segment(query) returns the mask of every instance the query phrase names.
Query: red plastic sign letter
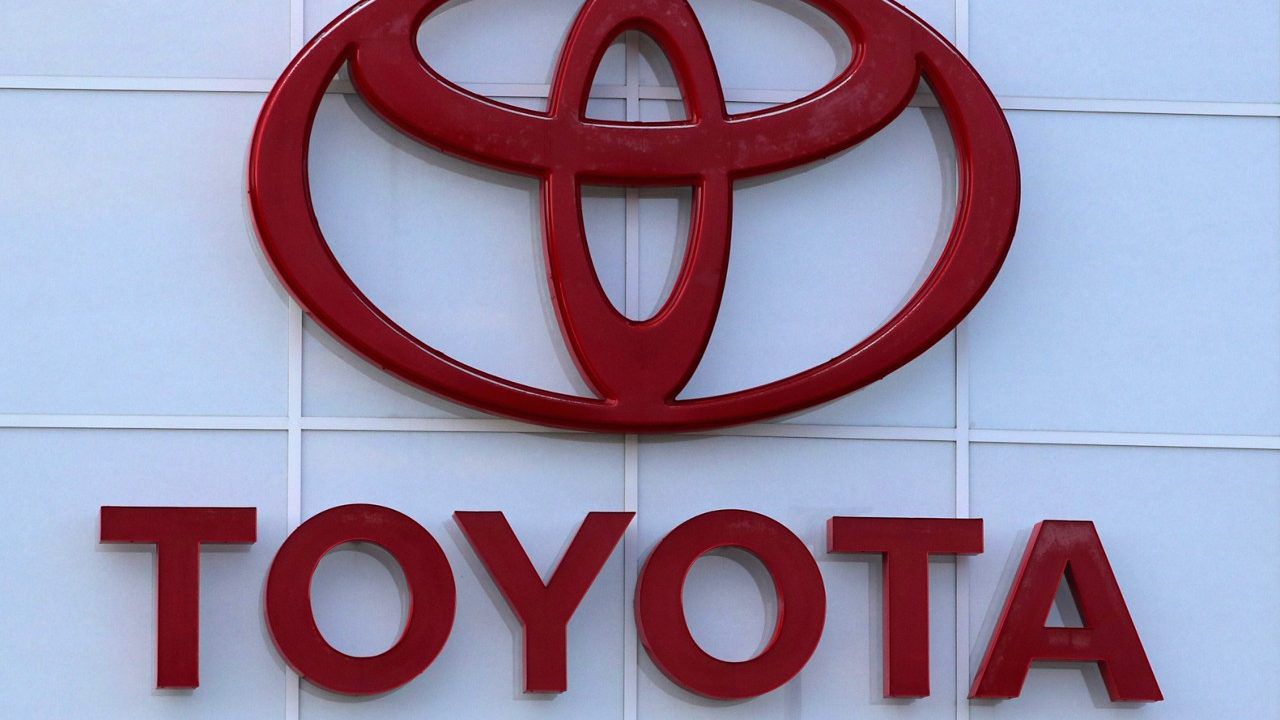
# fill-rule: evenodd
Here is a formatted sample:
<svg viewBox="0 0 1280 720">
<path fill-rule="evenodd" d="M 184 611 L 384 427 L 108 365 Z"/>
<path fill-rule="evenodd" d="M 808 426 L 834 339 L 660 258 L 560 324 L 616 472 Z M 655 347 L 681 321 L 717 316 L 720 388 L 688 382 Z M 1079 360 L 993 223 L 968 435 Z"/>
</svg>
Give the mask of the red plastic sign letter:
<svg viewBox="0 0 1280 720">
<path fill-rule="evenodd" d="M 443 648 L 451 631 L 456 607 L 456 589 L 450 565 L 438 543 L 429 532 L 411 518 L 386 507 L 359 504 L 336 507 L 315 516 L 297 528 L 284 542 L 270 568 L 266 590 L 266 613 L 271 636 L 282 655 L 298 673 L 316 685 L 335 692 L 353 695 L 369 695 L 390 691 L 410 681 L 426 669 Z M 383 548 L 399 562 L 411 595 L 409 617 L 400 639 L 384 653 L 370 657 L 351 657 L 333 648 L 323 637 L 314 619 L 311 602 L 311 579 L 321 559 L 331 549 L 348 542 L 370 542 Z"/>
<path fill-rule="evenodd" d="M 588 590 L 613 551 L 634 516 L 631 512 L 590 512 L 555 570 L 550 583 L 544 584 L 503 514 L 499 512 L 458 512 L 454 513 L 456 521 L 524 627 L 525 692 L 559 693 L 567 690 L 567 625 Z"/>
<path fill-rule="evenodd" d="M 929 695 L 929 596 L 928 557 L 933 554 L 980 554 L 983 549 L 983 528 L 981 519 L 931 519 L 834 517 L 828 523 L 828 551 L 832 553 L 875 553 L 883 556 L 884 692 L 885 697 L 925 697 Z"/>
<path fill-rule="evenodd" d="M 111 507 L 103 506 L 100 512 L 100 542 L 154 544 L 157 548 L 157 686 L 161 688 L 194 688 L 199 686 L 199 553 L 201 544 L 255 543 L 256 537 L 256 508 Z"/>
<path fill-rule="evenodd" d="M 678 526 L 658 544 L 644 564 L 637 584 L 636 619 L 639 637 L 655 664 L 678 685 L 692 692 L 716 699 L 740 699 L 758 696 L 780 687 L 800 672 L 816 648 L 825 624 L 826 593 L 818 566 L 804 543 L 784 526 L 766 516 L 742 510 L 722 510 L 699 515 Z M 720 660 L 703 651 L 691 634 L 685 615 L 682 596 L 686 578 L 696 560 L 707 552 L 726 547 L 740 548 L 756 556 L 772 576 L 778 603 L 776 629 L 766 648 L 756 657 L 739 663 Z"/>
<path fill-rule="evenodd" d="M 971 698 L 1010 698 L 1019 696 L 1033 660 L 1097 662 L 1112 702 L 1153 702 L 1163 697 L 1096 530 L 1090 521 L 1044 521 L 1035 527 L 1005 607 L 971 691 Z M 1045 622 L 1064 573 L 1083 620 L 1084 628 L 1044 627 Z"/>
</svg>

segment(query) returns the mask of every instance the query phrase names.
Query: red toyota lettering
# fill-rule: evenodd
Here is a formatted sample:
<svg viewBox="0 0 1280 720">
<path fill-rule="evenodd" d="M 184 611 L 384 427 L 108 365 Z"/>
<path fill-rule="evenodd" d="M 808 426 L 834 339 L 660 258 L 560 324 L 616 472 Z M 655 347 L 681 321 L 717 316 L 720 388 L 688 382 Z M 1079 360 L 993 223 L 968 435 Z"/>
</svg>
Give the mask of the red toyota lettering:
<svg viewBox="0 0 1280 720">
<path fill-rule="evenodd" d="M 152 544 L 157 547 L 157 688 L 194 688 L 199 686 L 199 553 L 202 544 L 253 544 L 256 540 L 256 508 L 179 507 L 121 507 L 105 506 L 100 509 L 100 541 L 106 543 L 129 543 Z"/>
<path fill-rule="evenodd" d="M 897 518 L 834 517 L 828 522 L 828 551 L 834 553 L 862 553 L 879 554 L 883 557 L 884 693 L 885 697 L 925 697 L 929 695 L 929 594 L 928 561 L 930 554 L 980 554 L 983 550 L 983 528 L 981 519 L 921 519 Z"/>
<path fill-rule="evenodd" d="M 1045 521 L 1038 524 L 1033 532 L 1005 606 L 972 687 L 971 698 L 1010 698 L 1019 696 L 1032 663 L 1039 660 L 1097 663 L 1112 701 L 1147 702 L 1164 699 L 1094 525 L 1086 521 Z M 1064 574 L 1083 621 L 1083 628 L 1044 627 Z"/>
<path fill-rule="evenodd" d="M 557 566 L 549 583 L 544 584 L 503 514 L 499 512 L 458 512 L 454 514 L 456 521 L 524 627 L 525 693 L 559 693 L 567 690 L 567 624 L 635 515 L 630 512 L 590 512 Z"/>
<path fill-rule="evenodd" d="M 672 680 L 689 691 L 717 699 L 740 699 L 754 697 L 778 688 L 798 674 L 815 651 L 825 624 L 826 592 L 816 561 L 802 541 L 783 525 L 761 514 L 740 510 L 722 510 L 702 514 L 678 526 L 657 545 L 643 565 L 637 584 L 636 621 L 640 639 L 655 664 Z M 727 547 L 740 548 L 757 557 L 771 575 L 777 596 L 777 625 L 765 649 L 752 659 L 738 662 L 719 660 L 704 651 L 693 637 L 685 616 L 682 596 L 685 580 L 696 559 L 711 551 Z"/>
<path fill-rule="evenodd" d="M 350 695 L 369 695 L 390 691 L 412 680 L 428 667 L 443 648 L 450 633 L 456 609 L 456 589 L 449 561 L 432 535 L 414 520 L 396 511 L 376 505 L 355 504 L 332 508 L 306 521 L 287 538 L 272 563 L 266 585 L 266 614 L 270 633 L 281 654 L 302 677 L 327 690 Z M 316 623 L 311 604 L 311 579 L 322 557 L 336 546 L 352 542 L 368 542 L 382 547 L 399 563 L 412 598 L 407 624 L 397 642 L 385 652 L 371 657 L 353 657 L 336 650 L 324 639 Z"/>
</svg>

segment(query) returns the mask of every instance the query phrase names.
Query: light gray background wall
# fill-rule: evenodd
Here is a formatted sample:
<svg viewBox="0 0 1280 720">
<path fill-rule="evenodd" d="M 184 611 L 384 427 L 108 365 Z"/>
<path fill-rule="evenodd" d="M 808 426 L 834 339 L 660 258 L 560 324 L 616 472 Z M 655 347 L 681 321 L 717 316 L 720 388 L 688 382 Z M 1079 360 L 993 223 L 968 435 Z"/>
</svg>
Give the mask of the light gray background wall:
<svg viewBox="0 0 1280 720">
<path fill-rule="evenodd" d="M 0 489 L 0 662 L 4 716 L 74 718 L 957 718 L 1135 718 L 1274 717 L 1280 714 L 1280 563 L 1280 6 L 1272 0 L 922 0 L 909 4 L 970 56 L 1006 106 L 1023 161 L 1024 203 L 1020 232 L 1003 274 L 969 321 L 913 364 L 859 394 L 789 419 L 702 436 L 646 439 L 559 434 L 486 417 L 408 389 L 343 350 L 293 306 L 258 251 L 243 192 L 248 137 L 265 92 L 294 51 L 346 5 L 345 0 L 50 0 L 0 3 L 0 328 Z M 369 294 L 420 336 L 484 369 L 559 390 L 580 389 L 546 303 L 535 183 L 451 160 L 397 136 L 351 95 L 335 91 L 321 108 L 311 163 L 317 210 L 333 247 Z M 722 318 L 689 395 L 712 394 L 780 377 L 831 357 L 882 321 L 913 286 L 947 229 L 954 200 L 954 155 L 939 114 L 925 97 L 877 138 L 806 170 L 737 188 L 734 251 Z M 400 692 L 352 703 L 300 684 L 275 655 L 259 613 L 266 567 L 289 528 L 325 508 L 351 501 L 384 503 L 410 513 L 441 540 L 458 576 L 459 614 L 452 641 L 426 674 Z M 780 518 L 818 552 L 832 604 L 826 635 L 811 665 L 788 687 L 748 703 L 707 703 L 675 689 L 637 649 L 629 601 L 639 561 L 665 532 L 700 510 L 749 507 Z M 970 705 L 964 698 L 1032 525 L 1044 517 L 1096 520 L 1168 701 L 1140 707 L 1109 704 L 1094 668 L 1038 667 L 1020 700 Z M 638 509 L 639 519 L 571 624 L 570 692 L 551 701 L 519 694 L 518 627 L 448 519 L 459 508 L 502 509 L 545 572 L 588 510 Z M 908 703 L 881 698 L 879 567 L 822 556 L 823 520 L 834 514 L 985 517 L 987 553 L 931 565 L 933 697 Z M 193 693 L 154 691 L 153 554 L 96 545 L 101 504 L 256 505 L 261 539 L 251 549 L 204 554 L 202 687 Z M 424 53 L 447 76 L 515 104 L 539 106 L 575 0 L 452 2 L 422 30 Z M 792 0 L 695 0 L 734 110 L 782 102 L 822 85 L 838 68 L 829 22 Z M 687 221 L 688 191 L 592 190 L 586 219 L 601 278 L 618 305 L 641 317 L 661 302 Z M 344 549 L 327 558 L 316 579 L 316 610 L 327 638 L 349 653 L 377 653 L 395 639 L 402 608 L 393 573 L 368 552 Z M 711 556 L 698 564 L 686 593 L 697 638 L 723 658 L 752 655 L 772 621 L 772 600 L 737 557 Z M 629 35 L 605 55 L 591 109 L 599 117 L 654 120 L 678 113 L 678 92 L 651 46 Z"/>
</svg>

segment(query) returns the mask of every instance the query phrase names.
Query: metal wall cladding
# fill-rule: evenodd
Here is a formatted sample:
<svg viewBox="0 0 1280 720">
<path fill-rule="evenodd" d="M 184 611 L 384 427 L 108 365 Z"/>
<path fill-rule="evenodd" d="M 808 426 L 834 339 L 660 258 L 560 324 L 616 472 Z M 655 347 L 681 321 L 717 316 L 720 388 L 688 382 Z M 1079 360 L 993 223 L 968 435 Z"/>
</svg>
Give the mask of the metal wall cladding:
<svg viewBox="0 0 1280 720">
<path fill-rule="evenodd" d="M 991 718 L 1276 716 L 1280 703 L 1268 679 L 1280 675 L 1280 620 L 1265 607 L 1280 581 L 1280 183 L 1280 9 L 1272 2 L 1064 3 L 988 0 L 907 4 L 965 49 L 1004 103 L 1020 150 L 1024 186 L 1020 230 L 1000 278 L 961 329 L 908 366 L 859 393 L 794 417 L 711 436 L 624 438 L 522 428 L 414 391 L 362 361 L 296 312 L 257 246 L 245 198 L 245 159 L 255 116 L 271 83 L 301 41 L 337 14 L 344 2 L 16 3 L 0 11 L 0 153 L 4 158 L 0 301 L 0 459 L 8 501 L 0 512 L 0 626 L 6 703 L 30 717 L 480 718 L 725 717 Z M 317 213 L 334 249 L 364 289 L 405 325 L 482 369 L 565 392 L 586 391 L 561 343 L 545 285 L 536 181 L 469 166 L 402 138 L 349 93 L 331 93 L 320 110 L 310 167 Z M 924 97 L 873 140 L 814 166 L 735 187 L 735 241 L 721 321 L 687 395 L 713 394 L 779 378 L 837 354 L 883 320 L 918 283 L 954 208 L 955 160 L 939 114 Z M 378 502 L 408 512 L 439 539 L 458 577 L 459 617 L 447 649 L 422 677 L 393 694 L 352 702 L 296 683 L 273 649 L 260 612 L 265 569 L 291 523 L 343 502 Z M 826 634 L 811 663 L 792 684 L 757 700 L 721 705 L 675 689 L 637 646 L 629 593 L 644 556 L 666 532 L 695 513 L 729 506 L 767 513 L 788 525 L 818 555 L 831 602 Z M 1167 700 L 1138 710 L 1109 703 L 1094 668 L 1036 667 L 1021 699 L 971 705 L 964 698 L 1032 526 L 1042 519 L 1094 519 Z M 456 509 L 502 509 L 545 574 L 588 510 L 638 510 L 638 520 L 570 624 L 569 692 L 552 700 L 522 695 L 519 626 L 448 517 Z M 255 505 L 260 539 L 252 548 L 204 554 L 202 688 L 188 694 L 154 691 L 153 555 L 97 546 L 98 506 L 109 504 Z M 825 555 L 823 520 L 833 515 L 983 516 L 988 540 L 983 556 L 931 564 L 932 696 L 911 703 L 882 698 L 880 566 Z M 790 1 L 694 0 L 735 113 L 800 98 L 833 77 L 846 53 L 821 15 Z M 424 55 L 447 76 L 514 105 L 542 108 L 553 61 L 578 2 L 451 2 L 419 32 Z M 616 306 L 639 318 L 661 303 L 689 226 L 687 189 L 588 189 L 584 219 L 599 277 Z M 327 639 L 351 653 L 376 653 L 395 638 L 404 608 L 393 570 L 357 546 L 329 556 L 315 579 L 315 610 Z M 695 637 L 724 658 L 757 651 L 775 612 L 766 574 L 731 552 L 703 559 L 690 576 L 686 602 Z M 592 96 L 597 118 L 657 121 L 681 116 L 679 93 L 653 44 L 625 37 L 606 53 Z"/>
</svg>

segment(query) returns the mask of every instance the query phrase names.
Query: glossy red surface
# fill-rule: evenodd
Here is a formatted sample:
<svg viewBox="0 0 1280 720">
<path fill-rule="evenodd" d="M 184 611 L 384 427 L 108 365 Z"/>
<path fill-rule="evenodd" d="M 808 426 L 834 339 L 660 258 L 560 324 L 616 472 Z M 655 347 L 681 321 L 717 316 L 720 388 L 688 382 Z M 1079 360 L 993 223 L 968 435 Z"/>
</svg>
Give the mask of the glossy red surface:
<svg viewBox="0 0 1280 720">
<path fill-rule="evenodd" d="M 256 542 L 256 508 L 174 507 L 125 507 L 103 506 L 100 511 L 100 541 L 104 543 L 134 543 L 155 545 L 157 552 L 157 688 L 194 688 L 199 686 L 199 590 L 200 546 L 206 544 L 250 544 Z"/>
<path fill-rule="evenodd" d="M 570 31 L 554 77 L 547 113 L 526 110 L 489 100 L 451 83 L 426 65 L 416 46 L 416 27 L 445 0 L 366 0 L 335 20 L 303 49 L 280 78 L 261 112 L 250 156 L 249 193 L 263 248 L 283 282 L 317 322 L 365 358 L 409 383 L 472 407 L 528 421 L 577 429 L 632 432 L 687 431 L 754 421 L 820 404 L 872 383 L 913 359 L 946 335 L 980 299 L 1003 263 L 1012 239 L 1020 203 L 1016 149 L 1002 111 L 983 81 L 956 49 L 918 18 L 887 0 L 810 0 L 840 26 L 854 50 L 850 65 L 824 87 L 799 100 L 758 112 L 729 116 L 711 53 L 697 19 L 685 0 L 587 0 Z M 315 114 L 329 82 L 345 63 L 361 96 L 388 122 L 428 146 L 492 167 L 541 178 L 550 287 L 562 329 L 582 374 L 599 397 L 577 397 L 523 385 L 468 366 L 409 333 L 377 308 L 344 271 L 323 237 L 311 204 L 306 164 Z M 707 398 L 676 400 L 702 358 L 716 320 L 728 266 L 733 181 L 802 165 L 847 149 L 878 132 L 902 112 L 923 78 L 929 82 L 948 120 L 957 150 L 959 196 L 952 233 L 934 268 L 898 313 L 863 341 L 821 365 L 767 385 Z M 626 185 L 693 185 L 695 192 L 686 256 L 670 297 L 656 315 L 640 322 L 624 317 L 608 301 L 592 266 L 581 215 L 581 186 L 585 183 Z M 689 108 L 689 120 L 666 123 L 617 123 L 584 118 L 588 91 L 596 67 L 611 38 L 628 29 L 641 29 L 659 41 L 671 59 Z"/>
<path fill-rule="evenodd" d="M 524 627 L 524 669 L 526 693 L 559 693 L 567 690 L 567 626 L 576 609 L 616 547 L 634 516 L 632 512 L 590 512 L 556 566 L 550 582 L 544 583 L 502 512 L 471 512 L 457 511 L 455 520 Z"/>
<path fill-rule="evenodd" d="M 287 538 L 274 559 L 268 575 L 265 596 L 265 612 L 271 636 L 282 656 L 302 677 L 320 687 L 347 695 L 372 695 L 396 689 L 421 674 L 443 649 L 452 629 L 456 607 L 456 587 L 449 562 L 433 536 L 413 519 L 392 509 L 376 505 L 356 504 L 331 508 L 304 522 Z M 311 580 L 320 561 L 331 549 L 349 542 L 369 542 L 383 548 L 399 563 L 411 597 L 406 626 L 396 644 L 378 656 L 354 657 L 338 651 L 325 640 L 316 623 L 311 604 Z"/>
<path fill-rule="evenodd" d="M 1010 698 L 1019 696 L 1033 661 L 1055 661 L 1097 663 L 1112 702 L 1157 702 L 1164 699 L 1093 522 L 1045 520 L 1034 528 L 1005 606 L 971 690 L 972 698 Z M 1064 575 L 1083 621 L 1082 628 L 1044 627 Z"/>
<path fill-rule="evenodd" d="M 698 515 L 675 528 L 655 547 L 643 565 L 637 583 L 635 609 L 638 634 L 651 659 L 671 680 L 692 693 L 723 700 L 753 698 L 782 686 L 800 672 L 817 647 L 825 624 L 826 594 L 821 573 L 807 546 L 787 528 L 767 516 L 742 510 L 721 510 Z M 777 599 L 777 615 L 774 633 L 759 655 L 744 661 L 723 661 L 703 651 L 692 634 L 684 612 L 683 595 L 685 581 L 697 558 L 719 548 L 739 548 L 757 557 L 772 577 Z"/>
<path fill-rule="evenodd" d="M 828 524 L 828 551 L 832 553 L 861 553 L 878 554 L 883 558 L 884 697 L 925 697 L 930 694 L 929 659 L 929 556 L 941 554 L 980 554 L 983 550 L 983 525 L 980 519 L 833 517 Z"/>
</svg>

